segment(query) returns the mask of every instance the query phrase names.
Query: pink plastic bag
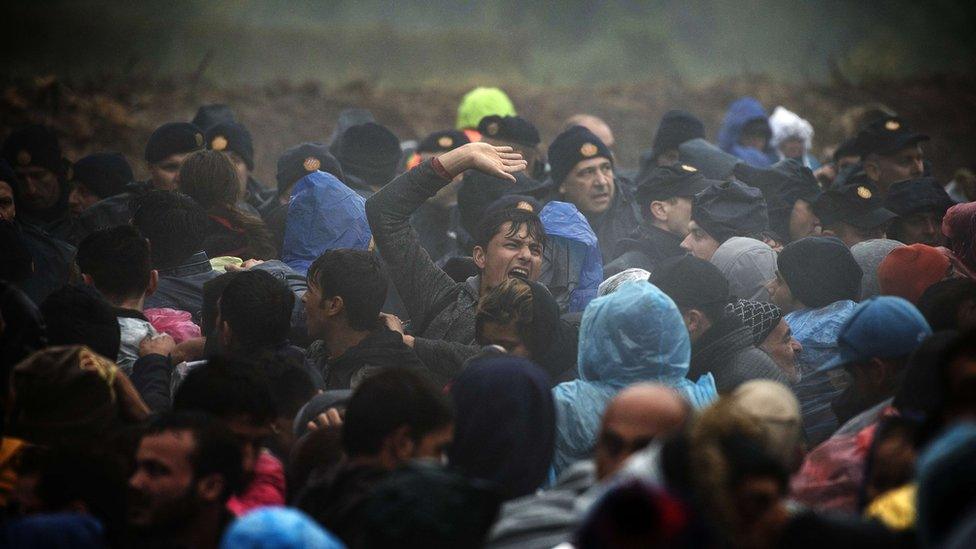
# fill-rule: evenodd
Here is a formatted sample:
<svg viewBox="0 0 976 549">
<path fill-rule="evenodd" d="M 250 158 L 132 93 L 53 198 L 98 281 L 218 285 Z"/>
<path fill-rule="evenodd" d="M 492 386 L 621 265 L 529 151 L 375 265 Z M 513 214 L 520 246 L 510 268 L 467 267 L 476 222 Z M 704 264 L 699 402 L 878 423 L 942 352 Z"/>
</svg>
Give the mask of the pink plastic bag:
<svg viewBox="0 0 976 549">
<path fill-rule="evenodd" d="M 201 331 L 200 327 L 193 323 L 189 312 L 168 308 L 158 308 L 154 309 L 145 309 L 143 312 L 149 322 L 158 332 L 165 333 L 171 336 L 175 341 L 178 344 L 186 340 L 201 337 Z"/>
</svg>

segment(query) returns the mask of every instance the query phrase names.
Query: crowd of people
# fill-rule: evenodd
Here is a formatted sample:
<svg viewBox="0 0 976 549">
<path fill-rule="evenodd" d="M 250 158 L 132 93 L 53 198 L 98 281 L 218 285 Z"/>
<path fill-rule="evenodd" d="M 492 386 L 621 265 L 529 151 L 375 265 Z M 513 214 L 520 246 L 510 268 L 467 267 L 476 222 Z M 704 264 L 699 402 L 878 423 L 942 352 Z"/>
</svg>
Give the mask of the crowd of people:
<svg viewBox="0 0 976 549">
<path fill-rule="evenodd" d="M 280 154 L 273 188 L 255 180 L 253 136 L 226 105 L 202 105 L 193 120 L 164 122 L 145 141 L 145 181 L 137 181 L 130 159 L 110 151 L 68 160 L 50 126 L 4 128 L 0 158 L 0 346 L 3 406 L 0 453 L 0 545 L 14 547 L 578 547 L 971 547 L 976 533 L 976 177 L 961 169 L 950 182 L 935 179 L 924 155 L 927 137 L 882 107 L 861 109 L 856 132 L 818 159 L 812 124 L 780 105 L 772 113 L 749 96 L 731 103 L 721 128 L 708 128 L 691 112 L 671 110 L 646 134 L 648 150 L 631 170 L 619 164 L 612 129 L 595 115 L 574 115 L 548 145 L 501 89 L 477 88 L 462 98 L 455 126 L 412 141 L 396 135 L 364 109 L 345 110 L 321 142 L 298 143 Z"/>
</svg>

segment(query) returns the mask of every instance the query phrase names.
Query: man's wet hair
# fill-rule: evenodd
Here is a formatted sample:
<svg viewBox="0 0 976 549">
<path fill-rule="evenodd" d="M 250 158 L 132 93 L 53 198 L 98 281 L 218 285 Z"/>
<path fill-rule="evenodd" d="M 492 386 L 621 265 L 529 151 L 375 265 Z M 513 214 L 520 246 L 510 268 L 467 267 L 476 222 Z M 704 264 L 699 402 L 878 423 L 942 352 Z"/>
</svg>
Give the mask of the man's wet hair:
<svg viewBox="0 0 976 549">
<path fill-rule="evenodd" d="M 174 396 L 173 403 L 173 411 L 202 411 L 223 420 L 242 418 L 253 424 L 269 423 L 275 419 L 276 413 L 267 377 L 260 365 L 241 359 L 216 356 L 210 358 L 207 363 L 194 368 L 185 378 Z"/>
<path fill-rule="evenodd" d="M 202 250 L 204 239 L 208 231 L 209 220 L 204 210 L 190 197 L 179 192 L 155 190 L 149 192 L 136 200 L 132 223 L 150 242 L 153 267 L 159 269 L 178 266 L 194 254 Z"/>
<path fill-rule="evenodd" d="M 150 246 L 146 238 L 133 226 L 124 225 L 95 231 L 84 238 L 78 246 L 76 258 L 81 273 L 91 276 L 94 285 L 101 293 L 110 298 L 136 298 L 142 296 L 148 288 L 152 269 Z"/>
<path fill-rule="evenodd" d="M 444 395 L 428 381 L 416 373 L 406 369 L 393 368 L 384 370 L 369 377 L 361 383 L 352 396 L 347 407 L 343 425 L 343 446 L 350 457 L 375 455 L 381 450 L 384 439 L 401 427 L 408 426 L 411 439 L 418 442 L 426 435 L 453 423 L 453 409 Z"/>
<path fill-rule="evenodd" d="M 507 222 L 511 224 L 504 237 L 515 237 L 524 227 L 528 232 L 529 236 L 541 245 L 545 246 L 546 234 L 543 224 L 537 213 L 516 207 L 506 207 L 487 211 L 479 224 L 478 235 L 473 235 L 475 239 L 475 245 L 487 250 L 489 242 L 497 235 L 501 233 Z"/>
<path fill-rule="evenodd" d="M 169 432 L 188 432 L 193 435 L 194 449 L 190 458 L 196 480 L 218 473 L 224 480 L 225 485 L 221 498 L 222 503 L 245 488 L 246 481 L 242 466 L 243 457 L 240 443 L 224 424 L 206 413 L 190 411 L 180 411 L 161 414 L 154 418 L 143 434 L 143 438 Z"/>
<path fill-rule="evenodd" d="M 381 262 L 374 254 L 366 251 L 349 249 L 337 249 L 327 251 L 315 260 L 308 269 L 308 281 L 318 289 L 323 297 L 342 297 L 344 305 L 346 317 L 351 328 L 361 331 L 371 330 L 378 325 L 378 318 L 387 295 L 389 279 Z"/>
<path fill-rule="evenodd" d="M 958 313 L 961 308 L 976 301 L 976 281 L 966 278 L 952 278 L 935 283 L 926 289 L 919 300 L 918 307 L 933 331 L 958 330 Z"/>
<path fill-rule="evenodd" d="M 516 330 L 522 340 L 527 344 L 531 339 L 531 332 L 534 313 L 532 288 L 525 281 L 515 278 L 509 278 L 487 292 L 479 301 L 476 313 L 476 335 L 480 337 L 483 327 L 486 322 L 502 325 L 515 324 Z"/>
<path fill-rule="evenodd" d="M 219 302 L 220 318 L 230 326 L 234 342 L 235 352 L 248 352 L 274 349 L 286 342 L 291 326 L 291 316 L 295 300 L 294 295 L 284 282 L 268 272 L 261 270 L 247 270 L 233 277 L 221 293 Z"/>
</svg>

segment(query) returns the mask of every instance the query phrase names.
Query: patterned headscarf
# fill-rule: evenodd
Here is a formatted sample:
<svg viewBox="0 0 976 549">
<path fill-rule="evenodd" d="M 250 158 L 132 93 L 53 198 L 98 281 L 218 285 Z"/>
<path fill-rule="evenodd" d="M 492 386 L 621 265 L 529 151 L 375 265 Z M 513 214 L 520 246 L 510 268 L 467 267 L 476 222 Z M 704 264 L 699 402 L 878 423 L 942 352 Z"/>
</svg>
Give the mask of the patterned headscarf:
<svg viewBox="0 0 976 549">
<path fill-rule="evenodd" d="M 726 305 L 726 312 L 740 318 L 744 325 L 750 327 L 753 337 L 753 344 L 760 345 L 776 326 L 783 315 L 782 310 L 776 305 L 770 303 L 740 299 Z"/>
</svg>

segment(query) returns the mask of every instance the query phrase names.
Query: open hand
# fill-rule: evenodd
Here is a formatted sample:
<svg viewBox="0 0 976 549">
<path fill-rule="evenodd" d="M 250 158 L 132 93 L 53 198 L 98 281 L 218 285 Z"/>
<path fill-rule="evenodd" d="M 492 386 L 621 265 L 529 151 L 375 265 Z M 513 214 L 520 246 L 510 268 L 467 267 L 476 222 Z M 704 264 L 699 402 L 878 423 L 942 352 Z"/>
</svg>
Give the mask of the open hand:
<svg viewBox="0 0 976 549">
<path fill-rule="evenodd" d="M 455 175 L 469 169 L 474 169 L 491 176 L 515 182 L 515 178 L 512 174 L 527 169 L 527 164 L 522 155 L 509 146 L 495 146 L 482 142 L 467 144 L 443 154 L 438 158 L 446 171 Z"/>
</svg>

